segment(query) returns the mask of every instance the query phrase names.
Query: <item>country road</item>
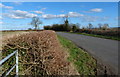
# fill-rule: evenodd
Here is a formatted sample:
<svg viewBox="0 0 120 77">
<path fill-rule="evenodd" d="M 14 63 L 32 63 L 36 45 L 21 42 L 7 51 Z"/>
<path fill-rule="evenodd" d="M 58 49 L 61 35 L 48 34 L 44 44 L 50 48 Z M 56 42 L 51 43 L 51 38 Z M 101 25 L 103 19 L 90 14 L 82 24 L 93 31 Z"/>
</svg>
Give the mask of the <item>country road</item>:
<svg viewBox="0 0 120 77">
<path fill-rule="evenodd" d="M 68 33 L 58 32 L 57 32 L 57 34 L 62 36 L 70 40 L 75 43 L 78 47 L 80 47 L 84 49 L 88 52 L 94 57 L 98 60 L 102 62 L 104 63 L 102 64 L 108 65 L 113 72 L 114 70 L 114 73 L 118 74 L 118 41 L 106 39 L 94 37 L 77 34 Z"/>
</svg>

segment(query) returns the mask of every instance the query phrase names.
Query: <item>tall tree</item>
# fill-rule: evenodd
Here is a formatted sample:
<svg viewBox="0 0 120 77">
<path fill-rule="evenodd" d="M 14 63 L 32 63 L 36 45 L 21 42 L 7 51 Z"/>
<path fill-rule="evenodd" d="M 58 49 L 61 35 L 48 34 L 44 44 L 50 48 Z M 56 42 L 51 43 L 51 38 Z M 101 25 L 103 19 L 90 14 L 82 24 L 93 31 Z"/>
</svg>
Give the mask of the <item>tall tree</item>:
<svg viewBox="0 0 120 77">
<path fill-rule="evenodd" d="M 38 29 L 40 24 L 42 24 L 42 21 L 40 21 L 39 17 L 33 17 L 31 23 L 31 25 L 33 25 L 35 30 L 37 30 Z"/>
<path fill-rule="evenodd" d="M 89 22 L 88 28 L 91 29 L 93 28 L 93 25 L 90 23 Z"/>
<path fill-rule="evenodd" d="M 66 19 L 64 22 L 65 27 L 64 25 L 66 31 L 70 31 L 71 29 L 69 25 L 69 22 L 67 18 Z"/>
<path fill-rule="evenodd" d="M 73 24 L 72 29 L 73 32 L 76 32 L 77 28 L 75 24 Z"/>
</svg>

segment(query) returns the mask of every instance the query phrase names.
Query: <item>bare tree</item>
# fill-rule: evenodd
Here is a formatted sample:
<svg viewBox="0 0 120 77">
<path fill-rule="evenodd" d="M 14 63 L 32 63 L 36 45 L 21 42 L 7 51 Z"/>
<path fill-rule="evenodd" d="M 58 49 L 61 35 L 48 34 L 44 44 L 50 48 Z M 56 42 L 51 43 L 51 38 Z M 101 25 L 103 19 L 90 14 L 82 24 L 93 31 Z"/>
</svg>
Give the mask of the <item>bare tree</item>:
<svg viewBox="0 0 120 77">
<path fill-rule="evenodd" d="M 100 30 L 102 28 L 102 24 L 100 23 L 98 25 Z"/>
<path fill-rule="evenodd" d="M 89 22 L 88 28 L 91 29 L 93 28 L 93 25 L 90 23 Z"/>
<path fill-rule="evenodd" d="M 40 21 L 39 17 L 33 17 L 31 23 L 29 24 L 33 25 L 35 30 L 37 30 L 38 29 L 40 24 L 42 24 L 42 21 Z"/>
<path fill-rule="evenodd" d="M 103 25 L 103 29 L 105 30 L 109 28 L 109 23 L 108 25 L 107 23 Z"/>
</svg>

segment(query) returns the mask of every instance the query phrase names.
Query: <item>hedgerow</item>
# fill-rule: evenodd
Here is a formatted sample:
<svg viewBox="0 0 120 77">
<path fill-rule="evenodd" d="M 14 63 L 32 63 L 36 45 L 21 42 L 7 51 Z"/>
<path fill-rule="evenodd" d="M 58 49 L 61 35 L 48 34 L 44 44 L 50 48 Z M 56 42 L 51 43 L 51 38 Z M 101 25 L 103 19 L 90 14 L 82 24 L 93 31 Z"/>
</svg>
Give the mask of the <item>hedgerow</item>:
<svg viewBox="0 0 120 77">
<path fill-rule="evenodd" d="M 69 68 L 70 63 L 65 59 L 65 54 L 62 49 L 60 45 L 56 35 L 54 31 L 43 31 L 39 32 L 32 32 L 16 36 L 7 40 L 6 39 L 6 44 L 3 48 L 2 54 L 3 52 L 3 58 L 14 51 L 14 50 L 18 50 L 19 56 L 19 74 L 22 75 L 53 75 L 69 75 L 70 73 L 70 66 Z M 14 64 L 12 58 L 11 61 L 7 62 L 3 67 L 7 67 L 6 69 L 11 67 Z M 14 74 L 12 75 L 16 74 L 14 72 L 10 74 Z M 10 65 L 10 63 L 13 63 L 13 64 Z M 4 68 L 3 70 L 5 70 Z"/>
</svg>

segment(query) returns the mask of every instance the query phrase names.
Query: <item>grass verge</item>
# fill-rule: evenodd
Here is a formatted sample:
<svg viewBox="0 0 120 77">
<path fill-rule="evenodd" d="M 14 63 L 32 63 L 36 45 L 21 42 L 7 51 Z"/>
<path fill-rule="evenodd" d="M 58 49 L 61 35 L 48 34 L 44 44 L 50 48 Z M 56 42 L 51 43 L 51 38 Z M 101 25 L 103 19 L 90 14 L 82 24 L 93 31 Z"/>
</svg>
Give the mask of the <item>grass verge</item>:
<svg viewBox="0 0 120 77">
<path fill-rule="evenodd" d="M 71 33 L 80 34 L 88 36 L 90 36 L 102 38 L 114 40 L 116 40 L 120 41 L 120 37 L 115 36 L 117 37 L 109 36 L 97 35 L 93 34 L 81 33 L 69 32 L 66 33 Z"/>
<path fill-rule="evenodd" d="M 80 75 L 96 75 L 96 67 L 97 63 L 96 65 L 96 60 L 86 52 L 79 48 L 74 44 L 70 41 L 65 38 L 63 38 L 63 37 L 58 35 L 58 39 L 64 48 L 68 50 L 69 54 L 68 61 L 73 63 L 76 68 L 78 71 Z"/>
</svg>

